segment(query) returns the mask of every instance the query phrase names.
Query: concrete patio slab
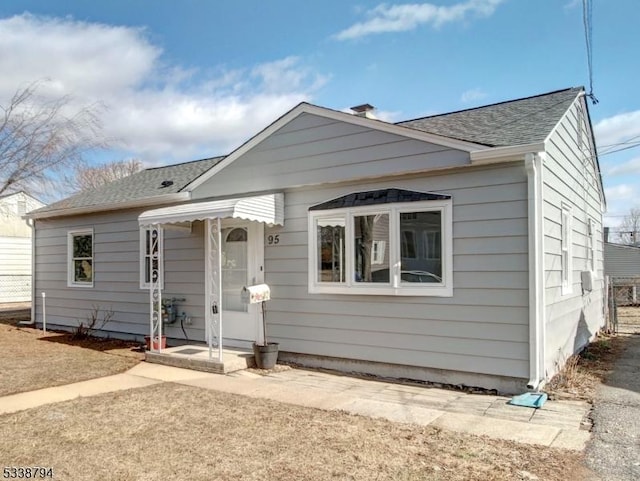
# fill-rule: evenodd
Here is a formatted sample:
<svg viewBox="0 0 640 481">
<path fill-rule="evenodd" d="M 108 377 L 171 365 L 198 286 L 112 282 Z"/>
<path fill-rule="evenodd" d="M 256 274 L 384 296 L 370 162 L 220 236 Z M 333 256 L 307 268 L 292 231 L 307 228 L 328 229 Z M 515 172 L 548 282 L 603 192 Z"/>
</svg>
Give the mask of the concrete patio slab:
<svg viewBox="0 0 640 481">
<path fill-rule="evenodd" d="M 128 371 L 129 374 L 165 382 L 173 382 L 194 379 L 205 378 L 217 375 L 215 374 L 169 366 L 145 362 L 141 362 Z"/>
<path fill-rule="evenodd" d="M 591 433 L 587 431 L 568 429 L 562 429 L 554 441 L 552 442 L 551 447 L 558 448 L 583 451 L 591 437 Z"/>
<path fill-rule="evenodd" d="M 249 371 L 241 371 L 224 375 L 142 362 L 123 374 L 52 388 L 0 398 L 0 414 L 73 399 L 79 396 L 90 396 L 120 390 L 147 386 L 163 382 L 170 382 L 201 388 L 327 410 L 335 410 L 397 422 L 430 425 L 450 430 L 526 443 L 582 450 L 590 432 L 580 430 L 581 421 L 588 411 L 585 403 L 548 402 L 543 409 L 520 408 L 506 404 L 508 398 L 465 393 L 412 385 L 404 385 L 311 371 L 292 369 L 265 375 Z"/>
<path fill-rule="evenodd" d="M 352 414 L 356 414 L 376 418 L 381 418 L 396 422 L 424 425 L 428 425 L 445 413 L 442 411 L 429 409 L 419 406 L 413 406 L 405 405 L 399 406 L 395 403 L 373 400 L 357 399 L 346 404 L 342 405 L 340 409 Z"/>
<path fill-rule="evenodd" d="M 493 418 L 468 414 L 456 413 L 445 413 L 435 420 L 431 425 L 442 428 L 477 435 L 484 435 L 495 438 L 499 438 L 529 444 L 538 444 L 550 446 L 559 434 L 560 429 L 549 426 L 533 425 L 529 423 L 507 420 L 497 420 Z"/>
</svg>

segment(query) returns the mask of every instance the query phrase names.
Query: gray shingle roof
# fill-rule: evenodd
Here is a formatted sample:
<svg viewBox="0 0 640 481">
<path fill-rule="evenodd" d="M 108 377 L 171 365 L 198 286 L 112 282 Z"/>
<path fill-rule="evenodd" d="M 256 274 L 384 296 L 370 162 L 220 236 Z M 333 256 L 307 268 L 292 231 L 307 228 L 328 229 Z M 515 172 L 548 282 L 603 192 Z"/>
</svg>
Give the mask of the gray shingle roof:
<svg viewBox="0 0 640 481">
<path fill-rule="evenodd" d="M 82 207 L 99 206 L 105 206 L 144 199 L 167 194 L 178 193 L 191 182 L 222 160 L 224 156 L 211 158 L 162 167 L 150 168 L 104 185 L 97 189 L 82 192 L 32 212 L 39 213 Z M 166 187 L 162 187 L 162 181 L 171 181 L 174 182 Z"/>
<path fill-rule="evenodd" d="M 576 87 L 516 100 L 508 101 L 461 111 L 437 115 L 399 122 L 396 125 L 457 139 L 493 147 L 516 145 L 541 142 L 546 138 L 580 93 L 585 90 L 581 87 Z M 224 156 L 211 158 L 163 167 L 148 169 L 105 185 L 97 189 L 81 193 L 31 212 L 42 213 L 95 206 L 97 211 L 116 207 L 120 204 L 180 192 L 190 183 L 222 160 Z M 164 180 L 174 182 L 170 185 L 161 187 Z"/>
<path fill-rule="evenodd" d="M 399 122 L 398 125 L 448 137 L 494 147 L 518 145 L 541 142 L 546 138 L 576 98 L 578 94 L 584 90 L 581 86 L 525 98 L 459 111 Z"/>
</svg>

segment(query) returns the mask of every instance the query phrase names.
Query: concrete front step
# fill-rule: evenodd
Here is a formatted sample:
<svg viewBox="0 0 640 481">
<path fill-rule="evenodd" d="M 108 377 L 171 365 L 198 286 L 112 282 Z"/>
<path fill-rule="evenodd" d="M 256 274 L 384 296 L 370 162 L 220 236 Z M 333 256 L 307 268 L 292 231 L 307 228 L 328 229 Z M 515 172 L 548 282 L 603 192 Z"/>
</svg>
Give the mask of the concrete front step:
<svg viewBox="0 0 640 481">
<path fill-rule="evenodd" d="M 180 346 L 164 349 L 160 352 L 154 351 L 147 351 L 145 354 L 145 361 L 153 363 L 205 372 L 220 374 L 225 374 L 241 370 L 255 366 L 255 360 L 252 352 L 246 350 L 234 349 L 225 349 L 223 352 L 223 358 L 221 363 L 216 356 L 210 360 L 208 354 L 208 349 L 200 346 Z M 214 354 L 217 354 L 217 349 Z"/>
</svg>

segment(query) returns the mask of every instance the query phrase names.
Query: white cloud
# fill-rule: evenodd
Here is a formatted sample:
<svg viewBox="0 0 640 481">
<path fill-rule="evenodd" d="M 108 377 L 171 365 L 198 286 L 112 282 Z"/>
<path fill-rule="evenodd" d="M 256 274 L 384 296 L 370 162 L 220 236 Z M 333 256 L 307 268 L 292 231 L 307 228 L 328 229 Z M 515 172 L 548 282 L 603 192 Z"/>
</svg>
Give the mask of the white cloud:
<svg viewBox="0 0 640 481">
<path fill-rule="evenodd" d="M 190 159 L 194 156 L 225 154 L 299 102 L 311 100 L 313 93 L 328 80 L 305 66 L 300 58 L 290 57 L 237 70 L 217 68 L 211 73 L 163 63 L 162 49 L 150 41 L 144 29 L 84 22 L 68 18 L 35 17 L 29 13 L 0 20 L 0 104 L 4 104 L 17 88 L 43 78 L 50 79 L 42 91 L 51 96 L 72 95 L 79 104 L 98 102 L 106 106 L 103 117 L 105 133 L 116 140 L 116 147 L 151 163 Z"/>
<path fill-rule="evenodd" d="M 462 93 L 460 101 L 465 104 L 472 103 L 483 99 L 487 97 L 487 93 L 482 90 L 483 89 L 478 88 L 473 88 Z"/>
<path fill-rule="evenodd" d="M 625 141 L 633 137 L 640 136 L 640 110 L 628 112 L 603 119 L 595 124 L 594 128 L 597 144 L 600 150 L 606 149 L 613 144 L 617 144 Z"/>
<path fill-rule="evenodd" d="M 616 186 L 605 188 L 605 195 L 607 199 L 607 203 L 610 204 L 617 202 L 617 201 L 633 199 L 635 196 L 635 190 L 632 185 L 625 184 L 621 184 Z"/>
<path fill-rule="evenodd" d="M 636 174 L 640 174 L 640 157 L 637 157 L 630 160 L 620 164 L 611 166 L 606 169 L 606 174 L 610 176 L 623 175 Z"/>
<path fill-rule="evenodd" d="M 497 6 L 505 0 L 467 0 L 467 1 L 448 6 L 438 6 L 430 3 L 391 5 L 381 4 L 366 12 L 367 20 L 355 24 L 333 36 L 338 40 L 344 40 L 358 38 L 369 35 L 390 32 L 396 32 L 412 30 L 423 24 L 439 27 L 444 24 L 464 20 L 469 16 L 474 15 L 481 17 L 492 16 Z"/>
</svg>

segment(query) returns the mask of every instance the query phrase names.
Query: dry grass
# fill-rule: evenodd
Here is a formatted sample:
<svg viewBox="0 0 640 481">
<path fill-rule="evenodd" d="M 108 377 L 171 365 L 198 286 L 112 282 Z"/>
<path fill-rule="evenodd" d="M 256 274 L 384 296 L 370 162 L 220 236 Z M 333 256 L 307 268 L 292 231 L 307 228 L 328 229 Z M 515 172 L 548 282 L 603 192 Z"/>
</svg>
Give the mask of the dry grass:
<svg viewBox="0 0 640 481">
<path fill-rule="evenodd" d="M 621 335 L 612 335 L 602 334 L 583 351 L 579 354 L 570 357 L 563 368 L 547 385 L 545 389 L 552 398 L 579 399 L 593 402 L 597 387 L 606 377 L 610 373 L 614 363 L 619 354 L 625 347 L 629 334 L 640 334 L 640 307 L 618 307 L 618 319 Z"/>
<path fill-rule="evenodd" d="M 120 341 L 91 339 L 74 342 L 69 334 L 61 333 L 51 333 L 43 334 L 41 330 L 29 328 L 19 328 L 14 325 L 15 315 L 11 320 L 5 313 L 0 324 L 0 396 L 71 383 L 123 372 L 139 362 L 144 354 L 132 351 L 132 344 Z"/>
<path fill-rule="evenodd" d="M 578 399 L 593 402 L 597 388 L 611 371 L 618 355 L 624 347 L 626 341 L 624 337 L 602 334 L 579 354 L 569 357 L 563 369 L 546 385 L 545 390 L 551 398 Z"/>
<path fill-rule="evenodd" d="M 12 440 L 3 444 L 2 465 L 28 465 L 51 466 L 58 480 L 254 480 L 463 480 L 491 481 L 533 479 L 566 481 L 592 479 L 592 474 L 582 466 L 580 455 L 566 451 L 488 439 L 422 427 L 399 424 L 336 412 L 329 412 L 185 386 L 164 384 L 66 402 L 0 417 L 0 439 Z"/>
</svg>

